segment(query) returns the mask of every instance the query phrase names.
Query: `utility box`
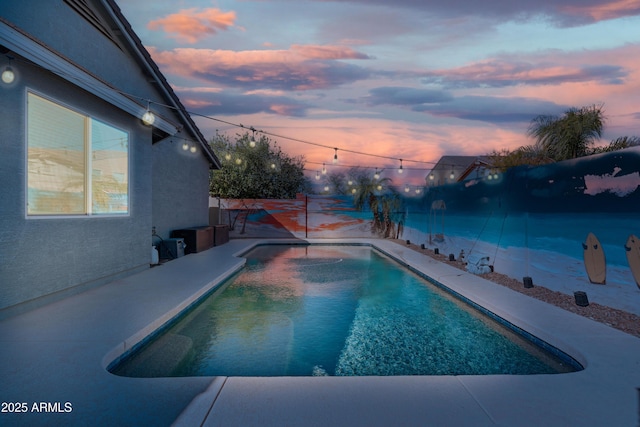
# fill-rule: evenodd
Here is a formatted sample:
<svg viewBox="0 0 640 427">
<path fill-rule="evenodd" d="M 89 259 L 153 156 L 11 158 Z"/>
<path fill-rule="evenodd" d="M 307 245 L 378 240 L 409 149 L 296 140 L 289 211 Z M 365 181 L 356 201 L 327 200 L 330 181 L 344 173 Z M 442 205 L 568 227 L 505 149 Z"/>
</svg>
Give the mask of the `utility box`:
<svg viewBox="0 0 640 427">
<path fill-rule="evenodd" d="M 214 229 L 214 245 L 217 246 L 221 245 L 228 242 L 229 240 L 229 229 L 227 225 L 217 225 L 213 227 Z"/>
<path fill-rule="evenodd" d="M 160 259 L 169 259 L 169 260 L 177 258 L 184 256 L 185 252 L 184 253 L 185 247 L 184 239 L 180 238 L 169 238 L 161 241 L 158 246 L 159 250 Z"/>
<path fill-rule="evenodd" d="M 203 226 L 201 227 L 196 227 L 177 230 L 172 231 L 171 236 L 173 238 L 182 238 L 186 246 L 185 250 L 185 254 L 195 253 L 210 249 L 214 244 L 214 228 L 210 226 Z"/>
</svg>

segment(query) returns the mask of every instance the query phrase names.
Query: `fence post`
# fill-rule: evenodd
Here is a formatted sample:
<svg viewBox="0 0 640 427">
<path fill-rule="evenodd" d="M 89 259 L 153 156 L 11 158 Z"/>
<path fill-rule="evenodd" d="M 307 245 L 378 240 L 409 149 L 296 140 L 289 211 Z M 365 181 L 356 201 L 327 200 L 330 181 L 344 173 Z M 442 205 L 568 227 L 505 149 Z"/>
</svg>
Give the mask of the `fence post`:
<svg viewBox="0 0 640 427">
<path fill-rule="evenodd" d="M 308 238 L 308 196 L 309 195 L 305 194 L 305 238 Z"/>
</svg>

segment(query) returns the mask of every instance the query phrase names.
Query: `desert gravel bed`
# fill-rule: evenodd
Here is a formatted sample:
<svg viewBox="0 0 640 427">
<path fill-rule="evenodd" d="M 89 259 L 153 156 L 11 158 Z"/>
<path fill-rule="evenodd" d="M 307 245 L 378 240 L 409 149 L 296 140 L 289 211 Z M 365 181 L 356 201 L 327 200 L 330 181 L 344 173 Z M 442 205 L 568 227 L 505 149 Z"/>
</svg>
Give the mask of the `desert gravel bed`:
<svg viewBox="0 0 640 427">
<path fill-rule="evenodd" d="M 561 308 L 602 323 L 640 338 L 640 316 L 621 310 L 590 302 L 587 307 L 583 307 L 576 305 L 574 296 L 551 290 L 541 285 L 536 284 L 531 288 L 525 288 L 522 282 L 518 280 L 496 272 L 486 273 L 480 276 L 493 282 L 510 288 L 518 292 L 525 294 Z M 463 270 L 465 269 L 464 263 L 459 261 L 449 261 L 448 256 L 441 254 L 435 254 L 431 249 L 422 249 L 418 246 L 414 244 L 408 245 L 414 250 L 418 252 L 423 253 L 437 260 Z M 405 241 L 398 240 L 398 243 L 405 244 Z"/>
</svg>

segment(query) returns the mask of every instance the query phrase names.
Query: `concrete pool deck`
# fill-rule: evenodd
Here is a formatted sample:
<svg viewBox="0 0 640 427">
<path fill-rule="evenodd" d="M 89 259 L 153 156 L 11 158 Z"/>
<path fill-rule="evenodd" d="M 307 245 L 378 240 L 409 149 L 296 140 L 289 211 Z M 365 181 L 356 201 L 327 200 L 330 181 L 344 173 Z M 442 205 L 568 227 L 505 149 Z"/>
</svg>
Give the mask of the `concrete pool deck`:
<svg viewBox="0 0 640 427">
<path fill-rule="evenodd" d="M 142 272 L 0 321 L 0 399 L 4 410 L 26 409 L 24 413 L 0 412 L 0 425 L 43 425 L 158 426 L 174 424 L 188 426 L 427 426 L 637 426 L 640 421 L 640 339 L 516 292 L 457 269 L 391 241 L 370 239 L 344 239 L 336 240 L 308 240 L 313 243 L 370 243 L 412 268 L 420 271 L 577 359 L 586 369 L 571 374 L 516 376 L 297 377 L 259 378 L 225 377 L 173 378 L 128 378 L 111 375 L 105 367 L 125 351 L 244 264 L 236 255 L 265 240 L 236 240 L 197 254 L 192 254 Z"/>
</svg>

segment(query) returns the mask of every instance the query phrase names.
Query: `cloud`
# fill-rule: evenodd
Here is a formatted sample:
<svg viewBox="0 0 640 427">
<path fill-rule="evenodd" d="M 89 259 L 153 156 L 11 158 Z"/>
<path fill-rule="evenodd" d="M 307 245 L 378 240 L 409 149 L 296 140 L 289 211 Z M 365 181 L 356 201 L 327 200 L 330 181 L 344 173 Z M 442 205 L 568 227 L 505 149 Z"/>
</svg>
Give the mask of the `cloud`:
<svg viewBox="0 0 640 427">
<path fill-rule="evenodd" d="M 288 50 L 263 50 L 239 51 L 181 48 L 168 51 L 160 51 L 153 48 L 148 49 L 154 59 L 165 71 L 184 77 L 194 77 L 207 82 L 226 87 L 235 87 L 247 90 L 265 89 L 291 91 L 297 91 L 330 88 L 368 78 L 371 73 L 364 68 L 338 60 L 345 59 L 367 59 L 368 56 L 345 47 L 336 46 L 294 45 Z"/>
<path fill-rule="evenodd" d="M 586 18 L 588 20 L 598 21 L 621 18 L 622 17 L 640 15 L 640 5 L 637 0 L 616 0 L 612 1 L 592 2 L 596 4 L 589 4 L 585 5 L 581 4 L 563 6 L 559 6 L 560 11 L 569 15 Z"/>
<path fill-rule="evenodd" d="M 297 117 L 304 117 L 311 106 L 310 104 L 282 96 L 274 96 L 254 94 L 239 94 L 232 91 L 228 91 L 217 93 L 200 92 L 189 90 L 179 91 L 184 104 L 189 111 L 198 115 L 207 116 L 222 116 L 266 113 L 280 116 Z"/>
<path fill-rule="evenodd" d="M 521 85 L 555 85 L 570 82 L 596 82 L 606 84 L 622 84 L 624 79 L 628 74 L 624 67 L 613 65 L 590 65 L 574 66 L 556 63 L 536 63 L 527 61 L 490 59 L 454 69 L 438 70 L 426 73 L 423 83 L 438 84 L 448 88 L 503 87 Z"/>
<path fill-rule="evenodd" d="M 200 10 L 194 8 L 181 10 L 176 13 L 168 15 L 166 17 L 151 21 L 147 24 L 147 28 L 151 30 L 160 30 L 164 31 L 177 40 L 189 43 L 195 43 L 204 38 L 215 34 L 220 30 L 225 30 L 234 25 L 236 15 L 234 11 L 224 12 L 216 8 L 212 8 Z"/>
<path fill-rule="evenodd" d="M 368 105 L 376 106 L 377 105 L 405 105 L 414 106 L 424 104 L 448 102 L 454 99 L 449 93 L 439 90 L 433 90 L 405 87 L 381 87 L 370 90 L 369 95 L 363 99 Z"/>
<path fill-rule="evenodd" d="M 424 14 L 435 15 L 441 18 L 448 18 L 469 16 L 487 18 L 494 21 L 515 20 L 525 20 L 542 17 L 561 26 L 567 26 L 582 25 L 604 20 L 640 15 L 640 6 L 636 0 L 564 0 L 560 2 L 556 0 L 520 1 L 498 0 L 469 1 L 433 0 L 428 1 L 420 0 L 397 0 L 393 2 L 393 6 L 413 9 Z M 388 0 L 315 0 L 320 2 L 359 3 L 369 6 L 375 4 L 382 6 L 388 6 Z"/>
<path fill-rule="evenodd" d="M 462 96 L 452 100 L 451 102 L 427 105 L 417 105 L 412 107 L 413 111 L 425 112 L 435 116 L 487 122 L 495 124 L 520 123 L 527 123 L 540 114 L 560 114 L 569 107 L 559 105 L 552 102 L 538 99 L 511 97 L 507 98 L 487 96 Z"/>
</svg>

